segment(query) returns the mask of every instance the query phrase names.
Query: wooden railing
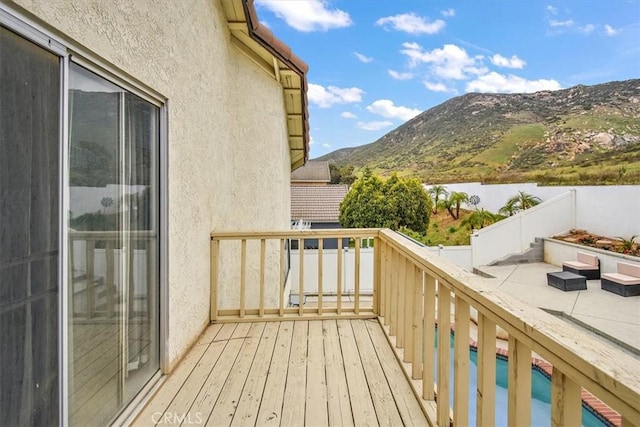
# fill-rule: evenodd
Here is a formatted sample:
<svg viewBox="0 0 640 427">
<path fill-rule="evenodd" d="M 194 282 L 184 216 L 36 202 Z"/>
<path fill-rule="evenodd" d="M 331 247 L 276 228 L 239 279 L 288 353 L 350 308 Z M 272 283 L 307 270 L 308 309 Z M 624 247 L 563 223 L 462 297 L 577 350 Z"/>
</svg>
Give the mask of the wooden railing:
<svg viewBox="0 0 640 427">
<path fill-rule="evenodd" d="M 366 275 L 372 279 L 368 287 L 373 291 L 372 297 L 365 300 L 362 290 L 361 242 L 373 240 L 373 247 L 377 244 L 378 229 L 346 229 L 342 230 L 293 230 L 282 232 L 211 233 L 211 321 L 232 321 L 257 319 L 268 320 L 296 316 L 329 318 L 336 317 L 376 317 L 378 270 L 374 268 Z M 305 254 L 312 251 L 317 253 L 315 268 L 317 272 L 313 301 L 309 301 L 307 288 L 305 284 Z M 350 250 L 354 252 L 353 278 L 354 290 L 348 296 L 344 290 L 344 253 Z M 225 276 L 221 270 L 221 251 L 233 251 L 240 261 L 235 272 L 231 271 Z M 334 257 L 336 268 L 335 274 L 328 277 L 324 266 L 328 260 L 326 245 L 331 239 L 336 245 Z M 286 261 L 289 256 L 298 256 L 298 271 L 290 272 Z M 255 284 L 246 278 L 250 266 L 256 266 L 259 272 Z M 277 253 L 277 263 L 267 265 L 267 246 Z M 233 301 L 237 301 L 237 308 L 229 308 L 223 298 L 236 291 Z M 278 276 L 277 285 L 267 282 L 267 269 Z M 267 304 L 268 296 L 276 295 L 277 304 L 272 305 Z M 335 291 L 327 292 L 324 287 L 330 282 Z M 297 273 L 296 284 L 291 279 L 292 273 Z M 297 243 L 297 250 L 286 249 Z M 291 294 L 297 297 L 295 303 L 290 300 Z M 225 248 L 225 243 L 237 243 Z M 379 262 L 373 262 L 372 266 L 379 266 Z M 248 247 L 253 243 L 253 252 Z M 222 290 L 226 290 L 221 297 Z"/>
<path fill-rule="evenodd" d="M 122 311 L 122 307 L 118 308 L 126 295 L 129 316 L 133 317 L 136 312 L 134 295 L 136 282 L 134 274 L 137 270 L 134 266 L 134 255 L 136 251 L 144 253 L 143 269 L 146 280 L 146 305 L 152 304 L 151 299 L 157 292 L 152 289 L 156 281 L 155 267 L 156 233 L 149 231 L 135 231 L 123 233 L 114 231 L 71 231 L 69 235 L 69 259 L 71 291 L 71 313 L 74 318 L 85 318 L 90 319 L 98 317 L 112 318 Z M 122 253 L 123 241 L 127 242 L 130 249 Z M 128 288 L 126 291 L 121 287 L 124 282 Z M 101 265 L 99 271 L 96 265 L 98 261 Z M 117 277 L 126 273 L 129 277 Z M 148 306 L 143 312 L 151 312 Z M 75 253 L 81 247 L 82 253 Z"/>
<path fill-rule="evenodd" d="M 531 424 L 531 365 L 533 352 L 553 365 L 551 426 L 581 426 L 581 391 L 585 389 L 621 415 L 623 426 L 640 426 L 640 361 L 617 348 L 607 345 L 569 324 L 487 285 L 484 280 L 430 253 L 424 248 L 390 230 L 348 230 L 277 231 L 272 233 L 212 233 L 211 244 L 211 321 L 280 319 L 298 316 L 313 318 L 378 316 L 429 419 L 438 426 L 468 425 L 469 411 L 475 410 L 476 426 L 495 425 L 496 387 L 496 336 L 498 327 L 508 335 L 508 425 L 527 426 Z M 303 304 L 296 308 L 285 306 L 287 286 L 298 286 L 299 295 L 303 293 L 304 283 L 286 284 L 285 244 L 288 239 L 319 239 L 320 245 L 324 239 L 352 237 L 357 264 L 361 238 L 374 237 L 373 296 L 369 307 L 358 305 L 359 293 L 356 285 L 355 305 L 341 308 L 339 297 L 336 307 L 326 307 L 323 302 L 323 285 L 326 281 L 322 267 L 318 269 L 318 303 L 311 308 Z M 218 309 L 220 272 L 221 242 L 229 240 L 240 241 L 240 307 L 236 309 Z M 275 239 L 279 248 L 278 307 L 266 307 L 264 296 L 272 285 L 265 278 L 265 270 L 271 268 L 266 261 L 267 241 Z M 259 307 L 249 309 L 244 296 L 253 284 L 248 282 L 245 273 L 252 263 L 247 257 L 247 243 L 250 239 L 259 241 Z M 477 387 L 476 408 L 469 408 L 469 341 L 477 341 Z M 455 328 L 455 341 L 451 358 L 451 327 Z M 318 264 L 322 265 L 325 251 L 318 249 Z M 299 257 L 303 260 L 304 248 L 302 244 Z M 449 374 L 453 362 L 453 379 Z M 437 360 L 437 376 L 433 367 Z M 448 396 L 453 388 L 453 400 Z M 437 351 L 434 345 L 437 333 Z"/>
</svg>

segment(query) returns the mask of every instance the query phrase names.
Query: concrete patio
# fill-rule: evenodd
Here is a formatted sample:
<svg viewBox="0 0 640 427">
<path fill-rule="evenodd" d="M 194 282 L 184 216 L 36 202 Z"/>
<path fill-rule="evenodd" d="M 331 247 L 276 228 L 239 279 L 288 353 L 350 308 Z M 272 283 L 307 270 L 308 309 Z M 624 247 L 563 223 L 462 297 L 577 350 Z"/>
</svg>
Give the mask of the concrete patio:
<svg viewBox="0 0 640 427">
<path fill-rule="evenodd" d="M 560 314 L 565 319 L 594 332 L 640 358 L 640 297 L 623 297 L 601 289 L 599 280 L 587 280 L 587 290 L 572 291 L 566 292 L 547 285 L 547 272 L 562 271 L 561 267 L 545 263 L 530 263 L 501 266 L 482 266 L 478 268 L 482 273 L 492 276 L 487 282 L 523 301 L 540 308 Z"/>
</svg>

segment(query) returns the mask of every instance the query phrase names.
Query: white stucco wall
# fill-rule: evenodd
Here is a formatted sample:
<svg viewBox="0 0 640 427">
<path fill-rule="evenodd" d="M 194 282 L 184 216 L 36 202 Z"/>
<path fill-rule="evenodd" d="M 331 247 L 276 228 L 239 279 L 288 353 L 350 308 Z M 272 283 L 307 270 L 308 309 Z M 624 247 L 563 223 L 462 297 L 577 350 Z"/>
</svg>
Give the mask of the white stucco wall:
<svg viewBox="0 0 640 427">
<path fill-rule="evenodd" d="M 168 364 L 170 370 L 188 349 L 209 321 L 209 234 L 213 230 L 285 229 L 289 227 L 290 198 L 289 193 L 290 164 L 282 88 L 229 43 L 230 35 L 219 1 L 187 0 L 138 1 L 122 0 L 86 0 L 73 2 L 60 0 L 17 0 L 17 4 L 33 15 L 36 22 L 64 39 L 93 52 L 110 64 L 164 95 L 168 100 L 168 152 L 169 168 L 168 172 L 169 228 L 168 274 L 169 310 Z M 228 262 L 223 268 L 234 268 Z"/>
<path fill-rule="evenodd" d="M 497 212 L 508 200 L 520 191 L 539 197 L 544 201 L 573 190 L 576 192 L 576 227 L 587 230 L 593 233 L 614 237 L 618 236 L 629 237 L 640 233 L 640 222 L 637 214 L 640 210 L 640 186 L 636 185 L 602 186 L 539 186 L 534 183 L 500 184 L 490 184 L 484 185 L 478 182 L 462 183 L 445 184 L 448 191 L 460 191 L 479 196 L 481 201 L 477 208 L 484 208 L 492 212 Z"/>
</svg>

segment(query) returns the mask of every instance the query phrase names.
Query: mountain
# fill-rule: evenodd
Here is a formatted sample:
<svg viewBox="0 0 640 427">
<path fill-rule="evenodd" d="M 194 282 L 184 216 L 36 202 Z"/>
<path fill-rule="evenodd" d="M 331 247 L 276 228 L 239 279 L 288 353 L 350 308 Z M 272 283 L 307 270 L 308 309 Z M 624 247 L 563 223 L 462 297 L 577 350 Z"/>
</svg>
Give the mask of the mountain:
<svg viewBox="0 0 640 427">
<path fill-rule="evenodd" d="M 319 158 L 341 165 L 350 164 L 358 167 L 368 166 L 384 176 L 393 172 L 417 176 L 429 183 L 436 183 L 477 180 L 485 182 L 513 182 L 531 180 L 543 183 L 568 184 L 640 183 L 640 78 L 589 86 L 579 85 L 568 89 L 524 94 L 489 94 L 471 93 L 454 98 L 424 112 L 372 143 L 364 146 L 341 149 Z"/>
</svg>

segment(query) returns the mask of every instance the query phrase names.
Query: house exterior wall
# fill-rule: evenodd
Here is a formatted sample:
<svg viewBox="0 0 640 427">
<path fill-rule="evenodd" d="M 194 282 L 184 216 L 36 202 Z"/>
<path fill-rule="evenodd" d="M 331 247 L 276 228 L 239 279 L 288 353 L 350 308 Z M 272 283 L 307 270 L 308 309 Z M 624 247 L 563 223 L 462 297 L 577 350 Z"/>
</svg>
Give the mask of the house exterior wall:
<svg viewBox="0 0 640 427">
<path fill-rule="evenodd" d="M 37 23 L 101 57 L 106 63 L 123 71 L 166 97 L 168 101 L 168 172 L 168 200 L 168 261 L 168 317 L 167 368 L 171 370 L 209 322 L 209 233 L 214 230 L 288 229 L 290 209 L 290 161 L 282 88 L 230 44 L 230 35 L 220 3 L 216 1 L 163 0 L 155 2 L 120 0 L 86 0 L 80 1 L 18 0 L 9 4 L 25 10 Z M 238 270 L 239 257 L 227 257 L 221 264 L 222 272 Z M 220 296 L 223 303 L 227 292 L 224 288 Z"/>
</svg>

